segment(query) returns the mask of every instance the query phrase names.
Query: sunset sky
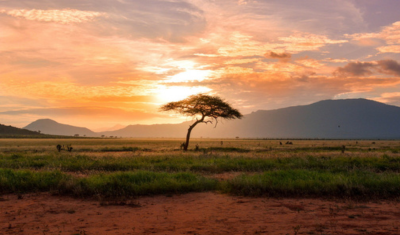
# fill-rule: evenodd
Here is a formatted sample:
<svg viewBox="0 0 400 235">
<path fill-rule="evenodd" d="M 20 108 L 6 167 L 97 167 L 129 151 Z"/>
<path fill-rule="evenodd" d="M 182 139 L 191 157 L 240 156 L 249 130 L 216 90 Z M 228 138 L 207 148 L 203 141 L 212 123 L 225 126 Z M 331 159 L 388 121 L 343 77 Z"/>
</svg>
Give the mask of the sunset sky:
<svg viewBox="0 0 400 235">
<path fill-rule="evenodd" d="M 245 114 L 262 109 L 266 110 L 308 104 L 326 99 L 366 98 L 389 104 L 400 106 L 400 0 L 394 0 L 145 0 L 0 0 L 0 123 L 21 127 L 41 118 L 50 118 L 59 122 L 94 129 L 116 125 L 167 123 L 178 123 L 189 119 L 158 111 L 159 106 L 167 102 L 179 100 L 201 92 L 220 96 Z"/>
</svg>

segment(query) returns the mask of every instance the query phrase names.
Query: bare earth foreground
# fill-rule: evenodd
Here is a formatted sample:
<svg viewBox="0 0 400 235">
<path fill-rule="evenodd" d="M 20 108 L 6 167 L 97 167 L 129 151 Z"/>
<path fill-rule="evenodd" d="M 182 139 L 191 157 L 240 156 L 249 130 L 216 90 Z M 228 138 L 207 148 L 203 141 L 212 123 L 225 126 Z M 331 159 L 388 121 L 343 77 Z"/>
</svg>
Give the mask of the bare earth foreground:
<svg viewBox="0 0 400 235">
<path fill-rule="evenodd" d="M 193 193 L 184 195 L 143 197 L 133 201 L 123 202 L 101 202 L 90 200 L 81 200 L 68 197 L 52 196 L 48 193 L 24 195 L 18 199 L 18 195 L 7 195 L 0 198 L 0 234 L 151 234 L 300 234 L 400 234 L 400 203 L 394 201 L 372 202 L 349 202 L 314 199 L 283 199 L 236 197 L 215 193 Z"/>
</svg>

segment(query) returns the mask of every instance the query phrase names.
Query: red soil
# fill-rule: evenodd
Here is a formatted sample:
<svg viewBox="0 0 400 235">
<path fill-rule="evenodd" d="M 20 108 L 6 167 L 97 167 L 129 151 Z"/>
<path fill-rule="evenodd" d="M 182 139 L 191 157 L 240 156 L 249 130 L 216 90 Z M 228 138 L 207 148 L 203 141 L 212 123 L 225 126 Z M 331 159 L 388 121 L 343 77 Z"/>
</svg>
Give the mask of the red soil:
<svg viewBox="0 0 400 235">
<path fill-rule="evenodd" d="M 339 202 L 316 199 L 282 199 L 235 197 L 214 193 L 194 193 L 169 197 L 164 196 L 142 197 L 136 200 L 122 203 L 101 203 L 97 201 L 75 199 L 68 197 L 52 196 L 46 193 L 25 195 L 20 199 L 15 195 L 8 195 L 0 197 L 0 234 L 138 234 L 284 234 L 390 234 L 400 234 L 400 202 L 389 201 L 364 203 L 348 202 Z"/>
</svg>

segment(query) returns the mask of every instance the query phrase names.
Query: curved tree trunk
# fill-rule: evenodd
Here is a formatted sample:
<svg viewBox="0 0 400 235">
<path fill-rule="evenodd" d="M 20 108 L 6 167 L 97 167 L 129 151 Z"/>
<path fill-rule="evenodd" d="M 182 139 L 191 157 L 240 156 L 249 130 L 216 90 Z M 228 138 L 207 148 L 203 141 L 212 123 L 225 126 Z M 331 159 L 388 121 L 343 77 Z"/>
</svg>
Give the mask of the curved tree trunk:
<svg viewBox="0 0 400 235">
<path fill-rule="evenodd" d="M 184 151 L 187 151 L 189 144 L 191 132 L 194 127 L 199 123 L 203 122 L 204 118 L 204 116 L 202 119 L 198 120 L 189 127 L 186 138 L 186 142 L 184 147 Z"/>
</svg>

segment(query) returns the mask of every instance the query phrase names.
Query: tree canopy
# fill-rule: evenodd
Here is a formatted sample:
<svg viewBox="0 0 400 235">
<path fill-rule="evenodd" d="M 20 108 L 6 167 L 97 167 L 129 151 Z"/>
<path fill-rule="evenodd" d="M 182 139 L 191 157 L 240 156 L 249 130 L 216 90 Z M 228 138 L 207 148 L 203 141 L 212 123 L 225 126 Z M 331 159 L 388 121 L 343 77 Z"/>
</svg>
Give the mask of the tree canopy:
<svg viewBox="0 0 400 235">
<path fill-rule="evenodd" d="M 219 119 L 241 119 L 243 116 L 238 110 L 233 108 L 227 103 L 217 96 L 213 96 L 202 94 L 193 95 L 185 99 L 180 101 L 172 102 L 166 104 L 160 107 L 160 111 L 173 111 L 182 114 L 182 115 L 196 117 L 196 121 L 189 127 L 187 135 L 186 142 L 184 149 L 185 151 L 188 148 L 191 130 L 199 123 L 212 123 L 215 121 L 216 126 Z"/>
</svg>

